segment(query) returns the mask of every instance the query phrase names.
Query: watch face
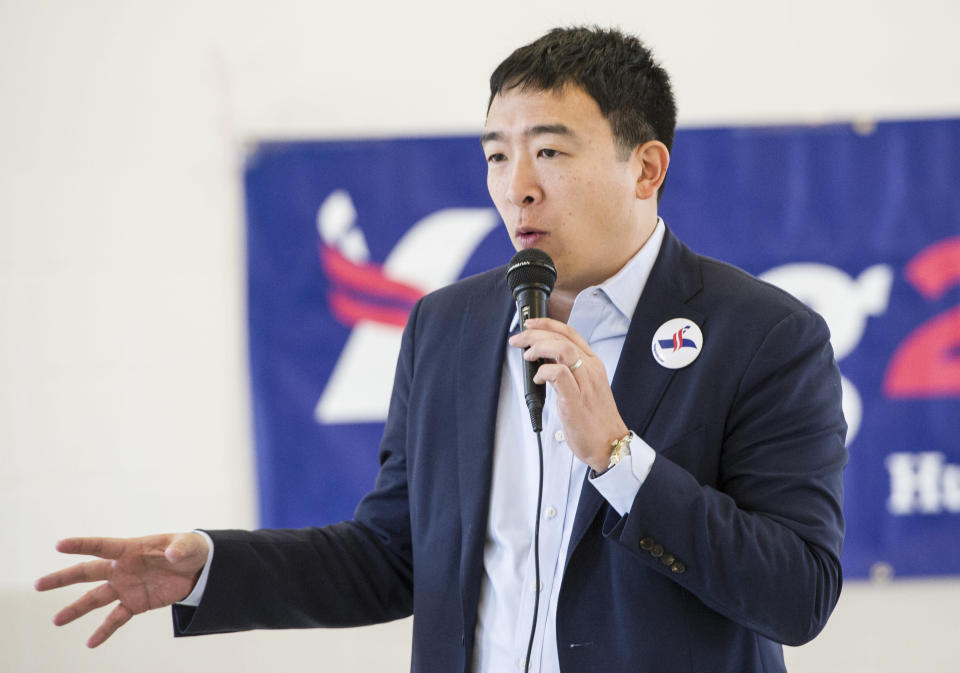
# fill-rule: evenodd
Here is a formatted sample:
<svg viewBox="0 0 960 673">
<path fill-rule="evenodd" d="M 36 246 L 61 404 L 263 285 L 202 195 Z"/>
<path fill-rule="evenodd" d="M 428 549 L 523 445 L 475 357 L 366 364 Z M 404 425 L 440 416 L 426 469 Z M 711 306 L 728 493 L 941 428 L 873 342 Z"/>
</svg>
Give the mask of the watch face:
<svg viewBox="0 0 960 673">
<path fill-rule="evenodd" d="M 607 467 L 608 470 L 619 463 L 625 455 L 630 455 L 629 445 L 634 435 L 631 430 L 625 437 L 613 442 L 611 448 L 610 461 Z"/>
<path fill-rule="evenodd" d="M 623 456 L 629 454 L 629 447 L 630 435 L 618 441 L 614 444 L 610 459 L 610 465 L 616 465 L 622 460 Z"/>
</svg>

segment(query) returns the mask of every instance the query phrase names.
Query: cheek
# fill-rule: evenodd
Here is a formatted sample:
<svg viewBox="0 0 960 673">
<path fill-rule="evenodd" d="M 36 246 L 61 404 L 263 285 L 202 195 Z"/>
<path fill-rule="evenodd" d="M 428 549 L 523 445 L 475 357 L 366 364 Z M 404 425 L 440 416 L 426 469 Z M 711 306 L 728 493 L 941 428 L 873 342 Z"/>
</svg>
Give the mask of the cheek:
<svg viewBox="0 0 960 673">
<path fill-rule="evenodd" d="M 502 180 L 493 175 L 488 172 L 487 179 L 487 189 L 491 199 L 498 209 L 499 210 L 503 201 L 504 190 L 502 184 Z"/>
<path fill-rule="evenodd" d="M 507 208 L 508 204 L 504 196 L 504 191 L 488 178 L 487 190 L 492 202 L 502 221 L 509 236 L 510 233 L 509 220 L 509 215 L 510 209 Z"/>
</svg>

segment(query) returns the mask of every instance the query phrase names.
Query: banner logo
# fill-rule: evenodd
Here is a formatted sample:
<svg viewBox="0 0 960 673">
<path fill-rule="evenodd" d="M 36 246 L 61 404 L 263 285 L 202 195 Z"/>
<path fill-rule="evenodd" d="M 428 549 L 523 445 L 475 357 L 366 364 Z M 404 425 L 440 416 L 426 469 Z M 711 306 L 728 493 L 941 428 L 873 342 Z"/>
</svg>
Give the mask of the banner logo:
<svg viewBox="0 0 960 673">
<path fill-rule="evenodd" d="M 330 310 L 336 320 L 353 329 L 314 410 L 314 419 L 321 424 L 384 422 L 387 415 L 396 360 L 399 353 L 403 327 L 414 304 L 423 295 L 453 282 L 459 278 L 466 263 L 482 240 L 501 223 L 494 208 L 451 208 L 439 210 L 417 221 L 401 236 L 382 265 L 372 264 L 365 235 L 357 221 L 357 214 L 350 193 L 338 189 L 326 197 L 317 212 L 320 263 L 329 283 L 327 294 Z"/>
</svg>

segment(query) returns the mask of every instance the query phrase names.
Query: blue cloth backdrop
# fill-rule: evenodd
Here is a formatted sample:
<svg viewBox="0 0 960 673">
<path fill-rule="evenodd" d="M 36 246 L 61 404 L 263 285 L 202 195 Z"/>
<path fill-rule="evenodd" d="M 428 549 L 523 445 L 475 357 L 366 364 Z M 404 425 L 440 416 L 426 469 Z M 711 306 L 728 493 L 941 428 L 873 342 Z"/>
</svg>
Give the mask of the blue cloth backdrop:
<svg viewBox="0 0 960 673">
<path fill-rule="evenodd" d="M 885 122 L 870 127 L 838 125 L 679 130 L 660 212 L 669 226 L 694 250 L 734 263 L 796 294 L 827 318 L 844 381 L 844 407 L 851 427 L 845 505 L 848 527 L 844 556 L 846 576 L 960 574 L 960 120 Z M 402 326 L 411 305 L 423 293 L 462 277 L 507 262 L 513 251 L 485 190 L 485 162 L 476 136 L 352 141 L 262 143 L 250 157 L 245 172 L 248 235 L 250 355 L 261 518 L 264 527 L 318 525 L 345 519 L 376 478 L 377 454 Z"/>
</svg>

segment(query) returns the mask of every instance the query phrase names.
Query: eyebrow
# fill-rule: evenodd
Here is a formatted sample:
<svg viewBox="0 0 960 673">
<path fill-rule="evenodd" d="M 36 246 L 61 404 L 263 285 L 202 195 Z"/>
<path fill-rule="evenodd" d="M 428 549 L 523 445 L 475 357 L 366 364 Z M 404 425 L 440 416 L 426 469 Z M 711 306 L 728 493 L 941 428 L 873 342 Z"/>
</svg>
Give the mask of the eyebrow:
<svg viewBox="0 0 960 673">
<path fill-rule="evenodd" d="M 551 135 L 559 135 L 575 137 L 576 135 L 570 128 L 563 124 L 543 124 L 530 127 L 523 132 L 523 136 L 527 138 L 550 134 Z M 494 141 L 500 141 L 504 140 L 504 135 L 497 131 L 482 133 L 480 140 L 482 145 Z"/>
</svg>

